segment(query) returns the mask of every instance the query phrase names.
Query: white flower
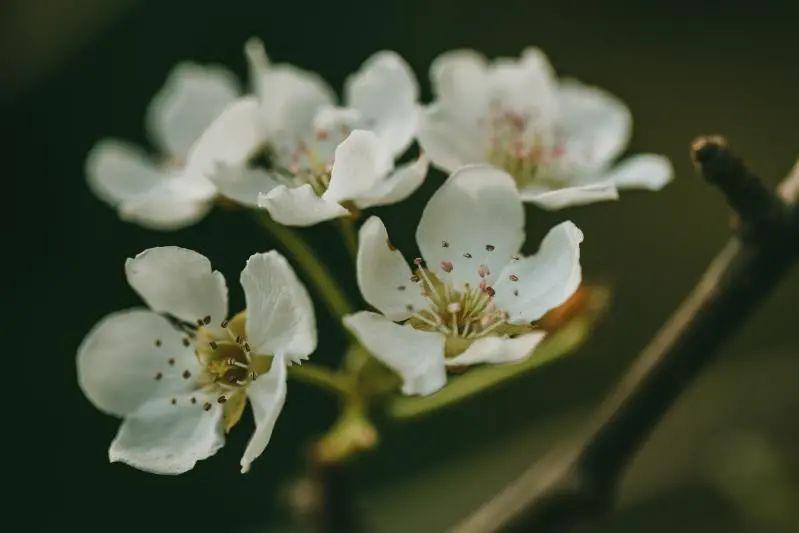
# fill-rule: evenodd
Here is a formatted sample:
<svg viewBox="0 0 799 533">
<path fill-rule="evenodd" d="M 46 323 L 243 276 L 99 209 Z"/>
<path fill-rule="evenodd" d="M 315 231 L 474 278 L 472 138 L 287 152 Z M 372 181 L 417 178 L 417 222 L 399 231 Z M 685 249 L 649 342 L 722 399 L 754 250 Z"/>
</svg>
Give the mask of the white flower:
<svg viewBox="0 0 799 533">
<path fill-rule="evenodd" d="M 208 213 L 217 188 L 201 174 L 189 172 L 185 166 L 191 147 L 208 125 L 239 96 L 238 83 L 231 73 L 220 67 L 181 63 L 172 70 L 164 86 L 153 99 L 147 111 L 147 123 L 149 134 L 160 151 L 158 156 L 152 157 L 134 146 L 122 141 L 111 139 L 102 140 L 91 150 L 86 163 L 87 178 L 94 192 L 102 199 L 117 209 L 121 218 L 154 229 L 175 229 L 193 224 Z"/>
<path fill-rule="evenodd" d="M 213 455 L 224 443 L 224 433 L 239 420 L 248 398 L 252 408 L 256 427 L 240 462 L 243 473 L 266 447 L 286 396 L 286 365 L 301 362 L 316 348 L 316 328 L 311 300 L 286 260 L 275 251 L 251 255 L 241 275 L 247 310 L 227 320 L 227 288 L 223 275 L 212 269 L 207 257 L 180 247 L 160 247 L 144 251 L 126 263 L 127 281 L 151 308 L 116 312 L 102 319 L 85 338 L 76 354 L 79 385 L 90 400 L 100 411 L 125 418 L 109 450 L 109 458 L 152 473 L 177 474 L 191 469 L 197 461 Z"/>
<path fill-rule="evenodd" d="M 238 109 L 230 109 L 211 125 L 192 151 L 190 166 L 214 181 L 223 193 L 251 206 L 255 203 L 269 212 L 273 219 L 286 225 L 307 226 L 349 214 L 347 203 L 363 208 L 398 202 L 410 195 L 424 180 L 428 164 L 425 158 L 394 168 L 394 159 L 404 153 L 413 140 L 418 124 L 418 87 L 410 67 L 395 53 L 387 51 L 375 53 L 345 84 L 344 107 L 336 107 L 334 93 L 319 76 L 290 65 L 269 63 L 260 41 L 252 40 L 246 46 L 256 97 L 245 97 L 238 102 Z M 236 135 L 249 139 L 250 144 L 237 143 L 239 158 L 224 153 L 225 140 Z M 255 166 L 253 160 L 263 152 L 268 158 L 268 169 Z M 249 136 L 257 129 L 261 136 Z"/>
<path fill-rule="evenodd" d="M 672 166 L 666 157 L 652 154 L 634 155 L 613 167 L 613 161 L 627 146 L 631 132 L 631 115 L 626 106 L 618 99 L 601 89 L 584 85 L 574 80 L 558 79 L 544 54 L 539 49 L 529 48 L 523 52 L 519 60 L 504 58 L 490 63 L 478 52 L 462 50 L 445 53 L 433 62 L 430 73 L 436 99 L 423 113 L 419 133 L 419 142 L 434 165 L 451 172 L 465 164 L 489 163 L 505 170 L 513 176 L 524 200 L 548 209 L 553 209 L 618 198 L 618 188 L 638 188 L 658 190 L 672 179 Z"/>
<path fill-rule="evenodd" d="M 580 284 L 579 245 L 583 238 L 582 232 L 571 222 L 565 222 L 551 229 L 534 256 L 520 256 L 519 250 L 525 238 L 523 205 L 512 176 L 491 166 L 476 165 L 461 168 L 453 174 L 431 198 L 424 211 L 416 233 L 416 239 L 424 260 L 416 259 L 413 273 L 401 253 L 390 244 L 385 227 L 379 218 L 370 217 L 360 229 L 360 243 L 357 260 L 357 279 L 364 299 L 382 314 L 364 311 L 344 317 L 344 323 L 370 352 L 402 377 L 404 394 L 430 394 L 445 385 L 447 366 L 516 362 L 529 355 L 544 337 L 544 332 L 531 325 L 540 317 L 569 298 Z"/>
</svg>

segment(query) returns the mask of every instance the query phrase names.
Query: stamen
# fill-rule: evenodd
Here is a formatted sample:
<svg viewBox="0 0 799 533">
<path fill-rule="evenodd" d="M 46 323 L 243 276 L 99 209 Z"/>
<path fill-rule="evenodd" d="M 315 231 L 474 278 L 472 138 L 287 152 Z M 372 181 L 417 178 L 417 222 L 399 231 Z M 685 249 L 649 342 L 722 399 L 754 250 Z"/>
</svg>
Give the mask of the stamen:
<svg viewBox="0 0 799 533">
<path fill-rule="evenodd" d="M 229 321 L 226 319 L 222 321 L 220 325 L 223 328 L 227 328 Z"/>
<path fill-rule="evenodd" d="M 227 397 L 223 395 L 219 397 L 218 397 L 217 401 L 219 404 L 223 404 L 227 401 Z"/>
<path fill-rule="evenodd" d="M 210 316 L 205 316 L 203 319 L 203 324 L 206 325 L 210 324 L 211 318 Z"/>
<path fill-rule="evenodd" d="M 481 264 L 478 268 L 478 275 L 482 278 L 484 278 L 490 274 L 490 271 L 487 265 L 483 264 Z"/>
<path fill-rule="evenodd" d="M 163 342 L 159 339 L 156 339 L 155 342 L 155 346 L 157 347 L 161 347 L 162 343 Z"/>
<path fill-rule="evenodd" d="M 191 343 L 189 338 L 188 337 L 184 337 L 182 340 L 182 342 L 185 347 L 189 347 Z"/>
<path fill-rule="evenodd" d="M 217 350 L 218 348 L 218 344 L 214 341 L 210 341 L 209 344 L 212 350 Z"/>
<path fill-rule="evenodd" d="M 441 269 L 448 273 L 452 271 L 453 270 L 453 266 L 452 262 L 448 261 L 442 261 L 441 264 Z"/>
<path fill-rule="evenodd" d="M 154 377 L 154 378 L 156 381 L 161 380 L 163 376 L 162 372 L 158 372 Z"/>
<path fill-rule="evenodd" d="M 205 411 L 209 411 L 210 410 L 212 406 L 210 402 L 205 402 L 203 406 L 203 408 Z"/>
<path fill-rule="evenodd" d="M 519 281 L 519 277 L 515 274 L 511 274 L 509 277 L 510 280 L 514 282 L 518 282 Z"/>
<path fill-rule="evenodd" d="M 472 258 L 472 254 L 468 252 L 467 252 L 463 254 L 464 259 L 465 258 L 470 259 Z"/>
<path fill-rule="evenodd" d="M 175 364 L 175 360 L 174 358 L 170 358 L 168 361 L 168 363 L 170 366 L 174 366 Z"/>
<path fill-rule="evenodd" d="M 191 397 L 190 400 L 190 401 L 192 404 L 196 404 L 196 402 L 197 402 L 195 397 Z"/>
<path fill-rule="evenodd" d="M 405 285 L 401 285 L 397 287 L 397 290 L 402 291 L 403 291 L 407 288 L 406 287 Z"/>
<path fill-rule="evenodd" d="M 485 251 L 491 252 L 495 250 L 495 246 L 491 244 L 486 244 L 485 249 L 487 250 Z"/>
<path fill-rule="evenodd" d="M 171 404 L 174 405 L 176 405 L 177 401 L 176 398 L 172 398 L 171 400 Z"/>
<path fill-rule="evenodd" d="M 191 376 L 191 372 L 187 369 L 182 373 L 182 377 L 185 379 L 189 379 Z"/>
<path fill-rule="evenodd" d="M 447 248 L 451 245 L 448 244 L 450 243 L 446 241 L 442 241 L 442 246 L 443 248 Z"/>
</svg>

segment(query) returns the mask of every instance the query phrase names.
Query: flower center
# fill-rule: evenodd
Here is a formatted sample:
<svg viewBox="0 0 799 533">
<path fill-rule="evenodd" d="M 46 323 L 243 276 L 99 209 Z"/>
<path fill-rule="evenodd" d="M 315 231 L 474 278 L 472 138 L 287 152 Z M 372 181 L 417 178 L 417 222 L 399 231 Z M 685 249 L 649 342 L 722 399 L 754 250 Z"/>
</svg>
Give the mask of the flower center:
<svg viewBox="0 0 799 533">
<path fill-rule="evenodd" d="M 421 259 L 416 259 L 417 268 L 411 281 L 421 284 L 422 291 L 428 302 L 428 307 L 416 311 L 408 321 L 416 328 L 431 331 L 439 331 L 451 339 L 461 339 L 470 341 L 494 332 L 506 323 L 507 314 L 496 307 L 493 301 L 494 290 L 484 282 L 473 288 L 467 283 L 459 290 L 442 281 L 432 272 L 424 267 Z M 481 266 L 481 272 L 487 274 L 487 268 Z"/>
<path fill-rule="evenodd" d="M 198 327 L 195 340 L 196 355 L 205 372 L 202 380 L 206 386 L 213 387 L 221 394 L 220 398 L 236 393 L 240 389 L 245 388 L 261 374 L 268 370 L 271 358 L 267 355 L 253 353 L 247 340 L 245 330 L 246 314 L 242 312 L 221 324 L 221 330 L 212 330 L 204 326 Z"/>
<path fill-rule="evenodd" d="M 552 135 L 543 127 L 537 124 L 527 115 L 494 107 L 485 121 L 490 133 L 487 158 L 490 163 L 507 171 L 516 181 L 520 187 L 534 182 L 548 181 L 545 169 L 563 155 L 563 147 L 552 142 Z"/>
</svg>

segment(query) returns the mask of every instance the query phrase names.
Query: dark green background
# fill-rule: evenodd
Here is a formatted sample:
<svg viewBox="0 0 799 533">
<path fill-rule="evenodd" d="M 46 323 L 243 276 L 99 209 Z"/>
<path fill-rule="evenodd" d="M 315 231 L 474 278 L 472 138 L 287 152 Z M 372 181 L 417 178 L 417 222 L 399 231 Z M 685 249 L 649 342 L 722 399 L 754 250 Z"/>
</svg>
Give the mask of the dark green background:
<svg viewBox="0 0 799 533">
<path fill-rule="evenodd" d="M 110 135 L 145 143 L 142 112 L 173 64 L 183 59 L 225 63 L 244 76 L 243 43 L 248 36 L 261 36 L 271 57 L 318 71 L 336 87 L 370 54 L 382 48 L 396 49 L 412 64 L 429 99 L 426 68 L 437 54 L 455 47 L 473 47 L 489 55 L 515 55 L 526 45 L 541 45 L 560 72 L 609 89 L 628 103 L 636 121 L 630 152 L 653 151 L 672 157 L 677 180 L 661 193 L 626 193 L 621 201 L 547 214 L 528 207 L 529 251 L 550 225 L 570 217 L 586 232 L 583 261 L 586 279 L 609 283 L 615 290 L 612 311 L 591 341 L 575 356 L 427 420 L 384 428 L 382 447 L 354 466 L 355 492 L 371 526 L 381 532 L 438 531 L 455 521 L 518 472 L 521 467 L 582 425 L 589 413 L 687 291 L 727 237 L 728 213 L 720 196 L 695 177 L 687 157 L 688 144 L 697 134 L 722 132 L 758 173 L 773 184 L 788 171 L 799 153 L 798 10 L 771 3 L 591 3 L 486 1 L 306 2 L 227 1 L 143 2 L 89 0 L 54 2 L 23 0 L 0 5 L 0 58 L 4 122 L 8 129 L 6 182 L 13 186 L 6 262 L 14 271 L 9 312 L 13 329 L 33 336 L 29 356 L 46 376 L 43 406 L 32 414 L 45 420 L 46 434 L 36 439 L 53 463 L 46 480 L 55 493 L 44 518 L 68 529 L 130 531 L 256 531 L 288 528 L 285 494 L 294 477 L 302 472 L 306 444 L 332 421 L 336 407 L 322 394 L 292 382 L 288 402 L 268 450 L 246 477 L 238 474 L 238 460 L 249 434 L 249 418 L 235 429 L 223 451 L 182 477 L 157 477 L 106 461 L 106 450 L 119 422 L 96 411 L 76 387 L 73 353 L 92 324 L 110 311 L 139 304 L 123 277 L 123 259 L 153 245 L 176 244 L 204 252 L 229 280 L 233 310 L 243 301 L 236 279 L 248 255 L 273 246 L 245 212 L 217 209 L 197 226 L 176 233 L 154 233 L 123 223 L 88 191 L 83 176 L 84 155 L 98 138 Z M 799 281 L 794 272 L 670 415 L 637 461 L 624 485 L 620 512 L 587 531 L 795 531 L 799 520 L 799 429 L 799 341 L 796 336 Z M 380 210 L 397 244 L 410 256 L 417 215 L 443 176 L 432 172 L 425 186 L 405 204 Z M 330 227 L 308 232 L 317 248 L 350 290 L 355 288 L 345 253 Z M 335 362 L 343 338 L 319 308 L 321 347 L 314 357 L 318 362 Z M 32 433 L 18 437 L 25 447 Z"/>
</svg>

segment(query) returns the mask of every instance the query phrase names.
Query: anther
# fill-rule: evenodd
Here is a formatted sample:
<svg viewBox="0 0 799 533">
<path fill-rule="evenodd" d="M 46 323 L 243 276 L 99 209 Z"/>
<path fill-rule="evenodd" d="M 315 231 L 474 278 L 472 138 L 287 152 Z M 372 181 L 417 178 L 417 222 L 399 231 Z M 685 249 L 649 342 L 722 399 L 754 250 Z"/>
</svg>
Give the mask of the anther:
<svg viewBox="0 0 799 533">
<path fill-rule="evenodd" d="M 204 320 L 202 319 L 197 319 L 196 323 L 198 327 L 199 326 L 203 326 L 204 324 Z"/>
<path fill-rule="evenodd" d="M 192 404 L 196 404 L 196 402 L 197 402 L 195 397 L 191 397 L 190 400 L 190 401 Z"/>
<path fill-rule="evenodd" d="M 237 344 L 241 344 L 243 340 L 242 336 L 237 336 L 235 340 L 235 341 Z"/>
<path fill-rule="evenodd" d="M 442 246 L 443 248 L 447 248 L 451 245 L 448 244 L 450 243 L 446 241 L 442 241 Z"/>
<path fill-rule="evenodd" d="M 491 297 L 493 297 L 495 294 L 495 290 L 491 287 L 489 286 L 485 288 L 485 292 Z"/>
<path fill-rule="evenodd" d="M 414 263 L 416 266 L 421 267 L 424 265 L 424 261 L 422 258 L 418 257 L 414 259 Z"/>
<path fill-rule="evenodd" d="M 209 315 L 203 318 L 203 323 L 206 325 L 210 324 L 211 318 Z"/>
<path fill-rule="evenodd" d="M 190 340 L 188 337 L 184 337 L 182 340 L 182 342 L 185 347 L 189 347 L 190 345 Z"/>
<path fill-rule="evenodd" d="M 220 325 L 222 328 L 226 328 L 228 326 L 229 322 L 227 319 L 225 320 L 223 320 Z"/>
<path fill-rule="evenodd" d="M 160 339 L 156 339 L 155 341 L 155 345 L 156 347 L 160 347 L 162 345 L 162 341 Z"/>
<path fill-rule="evenodd" d="M 243 346 L 245 351 L 248 352 L 250 351 L 250 346 L 246 341 Z"/>
<path fill-rule="evenodd" d="M 491 244 L 486 244 L 485 249 L 487 250 L 485 251 L 491 252 L 495 250 L 495 246 Z"/>
<path fill-rule="evenodd" d="M 482 278 L 484 278 L 490 274 L 490 272 L 488 266 L 484 264 L 483 264 L 479 266 L 478 271 L 478 275 Z"/>
<path fill-rule="evenodd" d="M 218 348 L 218 344 L 214 341 L 210 341 L 209 344 L 212 350 L 216 350 Z"/>
<path fill-rule="evenodd" d="M 517 255 L 513 255 L 515 256 L 512 256 L 512 260 L 515 261 L 519 261 L 520 259 L 521 258 Z"/>
<path fill-rule="evenodd" d="M 465 258 L 470 259 L 472 258 L 472 254 L 468 252 L 467 252 L 463 254 L 464 259 Z"/>
<path fill-rule="evenodd" d="M 519 294 L 519 292 L 516 288 L 513 292 L 514 297 L 515 296 L 518 296 Z"/>
<path fill-rule="evenodd" d="M 397 290 L 402 291 L 403 291 L 407 288 L 406 287 L 405 285 L 401 285 L 397 287 Z"/>
<path fill-rule="evenodd" d="M 406 309 L 408 312 L 412 312 L 413 310 L 413 306 L 410 304 L 408 304 L 406 305 Z"/>
<path fill-rule="evenodd" d="M 154 377 L 155 380 L 161 380 L 163 376 L 164 375 L 160 372 L 158 372 Z"/>
<path fill-rule="evenodd" d="M 420 282 L 418 281 L 420 280 L 419 276 L 415 275 L 413 275 L 410 277 L 410 281 L 414 283 Z"/>
<path fill-rule="evenodd" d="M 519 277 L 515 274 L 511 274 L 510 273 L 509 278 L 511 281 L 515 282 L 519 281 Z"/>
<path fill-rule="evenodd" d="M 227 397 L 223 395 L 223 396 L 218 397 L 217 402 L 221 404 L 225 403 L 227 401 Z"/>
<path fill-rule="evenodd" d="M 448 273 L 452 271 L 453 269 L 453 264 L 449 261 L 442 261 L 441 264 L 441 269 Z"/>
<path fill-rule="evenodd" d="M 205 404 L 204 402 L 203 408 L 205 411 L 209 411 L 210 410 L 212 406 L 210 402 L 206 402 Z"/>
<path fill-rule="evenodd" d="M 174 366 L 175 364 L 175 360 L 174 358 L 170 358 L 168 361 L 168 363 L 170 366 Z"/>
<path fill-rule="evenodd" d="M 185 379 L 189 379 L 191 376 L 191 372 L 187 369 L 182 373 L 182 377 Z"/>
<path fill-rule="evenodd" d="M 176 398 L 172 398 L 171 400 L 171 404 L 174 405 L 176 405 L 177 401 Z"/>
<path fill-rule="evenodd" d="M 253 381 L 255 381 L 257 377 L 257 375 L 254 371 L 250 373 L 250 379 Z"/>
</svg>

